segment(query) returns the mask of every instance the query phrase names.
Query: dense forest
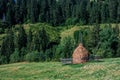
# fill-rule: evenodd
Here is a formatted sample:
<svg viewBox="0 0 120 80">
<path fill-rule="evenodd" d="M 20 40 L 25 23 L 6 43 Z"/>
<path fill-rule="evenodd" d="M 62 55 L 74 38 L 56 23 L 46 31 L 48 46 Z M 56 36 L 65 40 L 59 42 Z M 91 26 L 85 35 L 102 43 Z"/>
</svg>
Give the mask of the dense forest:
<svg viewBox="0 0 120 80">
<path fill-rule="evenodd" d="M 4 39 L 3 37 L 0 52 L 0 64 L 16 62 L 27 61 L 57 61 L 61 58 L 70 58 L 74 49 L 80 42 L 84 44 L 84 46 L 88 49 L 92 56 L 93 55 L 98 55 L 104 58 L 111 57 L 120 57 L 120 47 L 119 49 L 120 43 L 119 31 L 120 15 L 120 1 L 118 0 L 0 0 L 0 34 L 5 34 Z M 35 31 L 31 28 L 27 31 L 25 29 L 23 25 L 24 24 L 28 24 L 30 23 L 34 24 L 38 23 L 42 23 L 47 24 L 53 28 L 55 28 L 54 32 L 57 32 L 53 34 L 60 34 L 61 29 L 59 30 L 60 25 L 63 28 L 69 25 L 91 25 L 93 26 L 86 27 L 82 27 L 74 32 L 73 37 L 69 36 L 62 39 L 61 39 L 60 35 L 57 35 L 57 36 L 53 42 L 50 38 L 50 36 L 46 30 L 47 26 L 43 25 L 38 26 L 41 27 Z M 112 23 L 116 23 L 115 24 L 114 28 L 111 24 Z M 102 28 L 100 24 L 105 24 Z M 20 27 L 16 27 L 17 24 Z"/>
<path fill-rule="evenodd" d="M 12 25 L 26 23 L 32 22 L 30 23 L 42 22 L 51 24 L 53 26 L 72 24 L 74 24 L 73 25 L 77 23 L 86 24 L 90 24 L 98 22 L 99 23 L 106 23 L 110 22 L 111 23 L 120 22 L 120 1 L 118 0 L 0 0 L 0 19 L 1 19 L 6 22 L 11 26 Z"/>
</svg>

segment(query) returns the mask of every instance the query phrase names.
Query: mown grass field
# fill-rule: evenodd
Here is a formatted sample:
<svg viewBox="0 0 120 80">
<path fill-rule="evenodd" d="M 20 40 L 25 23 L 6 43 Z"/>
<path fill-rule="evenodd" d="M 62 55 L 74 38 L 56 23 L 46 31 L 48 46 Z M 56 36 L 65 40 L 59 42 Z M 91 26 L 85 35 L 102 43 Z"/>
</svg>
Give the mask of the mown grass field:
<svg viewBox="0 0 120 80">
<path fill-rule="evenodd" d="M 88 62 L 83 64 L 73 65 L 63 65 L 59 62 L 42 62 L 34 63 L 36 62 L 30 63 L 26 62 L 20 63 L 8 64 L 4 65 L 0 65 L 0 80 L 120 80 L 120 58 L 112 58 L 108 59 L 104 59 L 100 62 Z"/>
</svg>

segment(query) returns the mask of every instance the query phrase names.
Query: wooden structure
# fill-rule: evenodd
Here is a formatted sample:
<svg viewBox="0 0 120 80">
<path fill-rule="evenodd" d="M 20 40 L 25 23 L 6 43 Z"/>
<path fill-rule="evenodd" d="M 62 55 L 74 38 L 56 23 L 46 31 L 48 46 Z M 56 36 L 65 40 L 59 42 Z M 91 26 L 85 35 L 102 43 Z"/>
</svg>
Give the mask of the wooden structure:
<svg viewBox="0 0 120 80">
<path fill-rule="evenodd" d="M 61 59 L 62 64 L 72 64 L 72 58 L 68 58 L 62 59 L 61 57 L 60 61 Z"/>
</svg>

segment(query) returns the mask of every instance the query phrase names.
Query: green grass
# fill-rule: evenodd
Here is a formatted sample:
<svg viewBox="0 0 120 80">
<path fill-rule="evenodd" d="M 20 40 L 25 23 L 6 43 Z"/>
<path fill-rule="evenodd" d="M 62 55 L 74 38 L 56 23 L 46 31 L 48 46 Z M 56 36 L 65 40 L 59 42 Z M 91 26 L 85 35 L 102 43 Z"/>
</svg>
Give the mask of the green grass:
<svg viewBox="0 0 120 80">
<path fill-rule="evenodd" d="M 100 62 L 88 62 L 83 64 L 73 65 L 63 65 L 59 62 L 44 62 L 34 63 L 36 62 L 31 63 L 25 62 L 21 63 L 17 63 L 4 65 L 0 65 L 0 80 L 120 80 L 120 58 L 112 58 L 108 59 L 104 59 Z"/>
</svg>

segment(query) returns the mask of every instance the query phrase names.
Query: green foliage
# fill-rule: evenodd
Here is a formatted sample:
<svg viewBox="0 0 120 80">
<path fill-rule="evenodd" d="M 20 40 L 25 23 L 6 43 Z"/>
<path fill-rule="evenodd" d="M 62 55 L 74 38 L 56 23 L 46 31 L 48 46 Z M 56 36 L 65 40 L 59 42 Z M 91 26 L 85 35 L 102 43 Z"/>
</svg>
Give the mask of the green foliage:
<svg viewBox="0 0 120 80">
<path fill-rule="evenodd" d="M 21 50 L 22 48 L 27 46 L 27 35 L 22 25 L 21 25 L 18 30 L 18 34 L 17 38 L 18 42 L 17 40 L 18 49 Z"/>
<path fill-rule="evenodd" d="M 4 33 L 4 29 L 2 28 L 0 28 L 0 34 L 3 34 Z"/>
<path fill-rule="evenodd" d="M 32 49 L 32 45 L 33 35 L 31 29 L 30 29 L 28 34 L 27 41 L 27 47 L 28 51 L 31 51 Z"/>
<path fill-rule="evenodd" d="M 118 5 L 117 0 L 113 0 L 115 1 L 108 1 L 109 5 L 109 12 L 110 18 L 110 22 L 116 22 L 117 20 L 117 9 Z"/>
<path fill-rule="evenodd" d="M 1 50 L 1 54 L 2 56 L 6 56 L 7 59 L 6 60 L 9 64 L 10 58 L 10 56 L 13 52 L 15 47 L 14 46 L 14 34 L 12 30 L 13 29 L 11 29 L 7 31 L 7 35 L 5 37 L 2 43 Z"/>
<path fill-rule="evenodd" d="M 79 43 L 82 43 L 83 37 L 82 31 L 80 30 L 74 32 L 75 45 L 78 46 Z"/>
<path fill-rule="evenodd" d="M 96 23 L 93 27 L 92 31 L 91 32 L 91 47 L 95 48 L 98 47 L 100 40 L 100 25 Z"/>
<path fill-rule="evenodd" d="M 34 50 L 42 51 L 45 52 L 45 51 L 47 48 L 49 42 L 49 38 L 48 34 L 47 34 L 45 29 L 43 27 L 42 29 L 37 31 L 33 39 L 34 46 L 33 44 Z"/>
<path fill-rule="evenodd" d="M 66 36 L 57 48 L 56 53 L 56 57 L 58 58 L 71 58 L 72 56 L 73 51 L 75 46 L 74 39 L 72 39 L 69 35 L 67 38 Z M 59 56 L 60 57 L 58 57 L 58 56 Z"/>
<path fill-rule="evenodd" d="M 105 51 L 101 54 L 103 54 L 103 57 L 113 57 L 114 56 L 115 58 L 116 52 L 118 41 L 118 39 L 116 35 L 117 35 L 116 32 L 114 32 L 113 28 L 109 25 L 108 27 L 107 24 L 103 30 L 102 28 L 102 31 L 100 33 L 100 44 L 99 48 L 100 48 Z"/>
<path fill-rule="evenodd" d="M 8 21 L 7 22 L 10 26 L 8 27 L 10 27 L 15 24 L 25 23 L 29 22 L 34 23 L 39 22 L 51 24 L 52 26 L 67 25 L 74 25 L 77 23 L 81 25 L 82 24 L 87 24 L 91 23 L 92 24 L 97 22 L 100 23 L 105 23 L 109 22 L 114 23 L 117 21 L 120 22 L 119 17 L 120 10 L 119 5 L 119 1 L 117 0 L 112 1 L 108 0 L 100 1 L 92 0 L 94 1 L 86 0 L 65 0 L 67 1 L 61 0 L 36 0 L 38 1 L 34 0 L 20 0 L 17 1 L 11 0 L 12 1 L 6 0 L 5 1 L 1 0 L 0 5 L 1 5 L 0 18 L 1 19 L 5 18 L 4 21 Z"/>
<path fill-rule="evenodd" d="M 108 4 L 107 3 L 103 3 L 101 7 L 101 22 L 104 23 L 108 22 L 109 14 Z"/>
<path fill-rule="evenodd" d="M 20 61 L 25 61 L 25 59 L 24 59 L 26 54 L 30 51 L 27 52 L 27 49 L 24 47 L 23 47 L 20 52 L 21 52 L 20 55 Z"/>
<path fill-rule="evenodd" d="M 0 64 L 7 64 L 8 63 L 7 60 L 6 56 L 4 56 L 0 55 Z"/>
<path fill-rule="evenodd" d="M 65 23 L 65 25 L 76 25 L 74 24 L 78 23 L 78 19 L 76 18 L 68 18 Z"/>
<path fill-rule="evenodd" d="M 14 53 L 10 55 L 10 61 L 11 63 L 15 63 L 20 61 L 19 50 L 17 49 L 14 50 L 16 51 L 12 52 Z"/>
<path fill-rule="evenodd" d="M 25 60 L 29 62 L 36 62 L 40 61 L 41 54 L 37 51 L 31 51 L 33 52 L 29 53 L 25 56 Z"/>
</svg>

